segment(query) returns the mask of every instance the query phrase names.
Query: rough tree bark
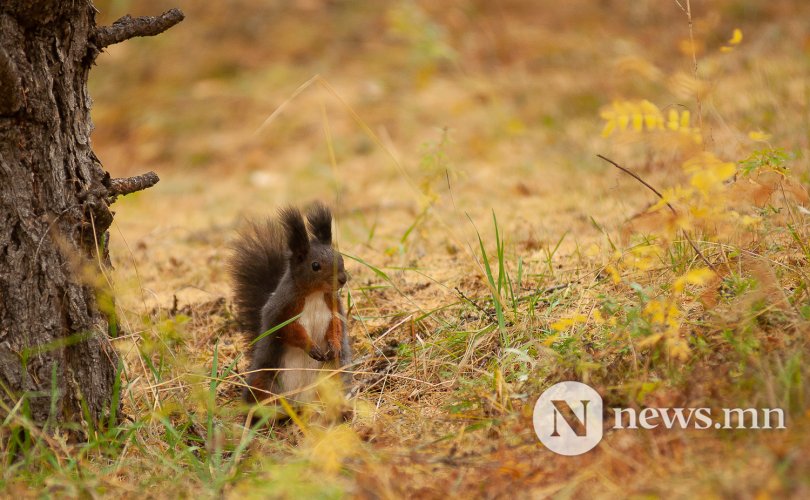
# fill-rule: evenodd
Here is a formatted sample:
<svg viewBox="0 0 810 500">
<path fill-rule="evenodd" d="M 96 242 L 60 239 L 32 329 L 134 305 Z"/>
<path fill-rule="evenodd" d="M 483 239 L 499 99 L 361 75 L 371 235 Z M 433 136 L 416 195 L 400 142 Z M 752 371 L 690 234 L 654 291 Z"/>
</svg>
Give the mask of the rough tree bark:
<svg viewBox="0 0 810 500">
<path fill-rule="evenodd" d="M 127 179 L 111 179 L 91 149 L 90 99 L 87 89 L 88 72 L 99 52 L 106 46 L 137 36 L 156 35 L 184 19 L 176 8 L 157 17 L 132 18 L 127 16 L 106 27 L 95 26 L 96 11 L 91 0 L 1 0 L 0 5 L 0 421 L 21 401 L 25 402 L 14 411 L 27 408 L 35 422 L 79 423 L 87 413 L 94 421 L 103 418 L 109 410 L 118 358 L 107 337 L 116 324 L 104 268 L 109 261 L 106 242 L 113 215 L 109 207 L 117 196 L 154 186 L 158 179 L 154 173 Z"/>
</svg>

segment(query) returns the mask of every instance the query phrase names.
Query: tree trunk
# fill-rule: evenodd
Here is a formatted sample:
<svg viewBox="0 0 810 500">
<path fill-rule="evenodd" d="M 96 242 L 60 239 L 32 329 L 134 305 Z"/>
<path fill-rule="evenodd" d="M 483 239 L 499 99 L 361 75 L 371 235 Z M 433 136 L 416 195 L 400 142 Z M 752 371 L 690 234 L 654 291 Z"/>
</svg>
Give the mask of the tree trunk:
<svg viewBox="0 0 810 500">
<path fill-rule="evenodd" d="M 90 99 L 86 86 L 91 65 L 102 48 L 135 36 L 155 35 L 183 19 L 176 9 L 156 18 L 123 18 L 109 27 L 95 27 L 95 8 L 90 0 L 16 0 L 0 2 L 0 420 L 10 412 L 27 412 L 35 422 L 77 423 L 88 417 L 96 422 L 109 413 L 118 357 L 107 336 L 115 333 L 116 322 L 108 278 L 107 231 L 114 217 L 109 207 L 117 196 L 152 186 L 158 179 L 153 173 L 130 179 L 110 179 L 91 149 Z"/>
</svg>

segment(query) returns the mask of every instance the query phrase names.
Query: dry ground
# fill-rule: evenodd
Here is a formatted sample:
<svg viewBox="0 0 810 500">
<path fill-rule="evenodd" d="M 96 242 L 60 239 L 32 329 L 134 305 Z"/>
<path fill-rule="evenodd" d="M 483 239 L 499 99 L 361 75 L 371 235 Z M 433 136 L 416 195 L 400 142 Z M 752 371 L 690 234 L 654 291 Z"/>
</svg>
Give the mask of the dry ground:
<svg viewBox="0 0 810 500">
<path fill-rule="evenodd" d="M 810 416 L 807 405 L 808 261 L 799 243 L 808 233 L 808 215 L 789 206 L 790 222 L 775 220 L 766 237 L 742 247 L 767 258 L 787 307 L 754 314 L 733 301 L 716 317 L 689 301 L 680 334 L 690 345 L 686 358 L 643 346 L 628 318 L 652 296 L 664 293 L 676 277 L 700 262 L 681 240 L 677 255 L 646 269 L 618 268 L 615 255 L 631 247 L 626 221 L 657 200 L 650 191 L 595 156 L 599 152 L 635 170 L 652 185 L 663 189 L 689 182 L 679 165 L 696 150 L 705 149 L 729 161 L 744 160 L 753 150 L 779 146 L 792 153 L 790 179 L 807 187 L 810 132 L 810 43 L 806 2 L 737 0 L 694 2 L 695 49 L 701 82 L 694 82 L 688 20 L 675 1 L 338 2 L 329 0 L 204 2 L 151 0 L 98 2 L 103 23 L 127 13 L 144 16 L 178 5 L 188 18 L 159 38 L 135 40 L 109 49 L 93 72 L 95 150 L 113 176 L 156 170 L 162 181 L 153 189 L 119 200 L 112 241 L 116 295 L 124 328 L 118 344 L 126 359 L 124 410 L 137 429 L 113 459 L 87 454 L 85 475 L 59 474 L 47 486 L 80 495 L 169 496 L 511 496 L 809 496 Z M 236 379 L 227 368 L 246 369 L 233 319 L 226 266 L 229 242 L 244 217 L 271 214 L 278 206 L 320 199 L 335 207 L 338 241 L 352 277 L 345 295 L 352 305 L 350 326 L 358 361 L 356 415 L 348 424 L 332 426 L 311 422 L 263 431 L 242 451 Z M 531 406 L 545 386 L 571 378 L 594 384 L 609 406 L 785 406 L 790 413 L 787 431 L 608 431 L 599 448 L 579 457 L 558 457 L 539 444 L 531 428 Z M 661 109 L 691 109 L 693 127 L 698 124 L 696 94 L 700 96 L 704 143 L 698 147 L 654 134 L 601 135 L 600 110 L 618 100 L 648 99 Z M 511 281 L 501 293 L 506 308 L 500 330 L 477 234 L 498 276 L 499 253 Z M 735 259 L 707 243 L 703 251 L 716 262 Z M 723 53 L 735 27 L 745 35 L 742 43 Z M 209 381 L 215 354 L 220 381 Z M 751 131 L 770 134 L 767 143 L 757 142 Z M 599 316 L 612 314 L 619 323 L 598 323 Z M 800 238 L 785 236 L 788 222 Z M 560 327 L 560 319 L 585 317 Z M 620 277 L 607 277 L 612 262 Z"/>
</svg>

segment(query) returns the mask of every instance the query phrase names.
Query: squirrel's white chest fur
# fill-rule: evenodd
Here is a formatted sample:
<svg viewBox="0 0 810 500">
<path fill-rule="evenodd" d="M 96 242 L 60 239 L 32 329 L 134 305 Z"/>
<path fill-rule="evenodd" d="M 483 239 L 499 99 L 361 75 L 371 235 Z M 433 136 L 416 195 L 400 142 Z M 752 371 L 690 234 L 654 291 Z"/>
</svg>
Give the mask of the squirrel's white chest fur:
<svg viewBox="0 0 810 500">
<path fill-rule="evenodd" d="M 282 393 L 296 392 L 288 397 L 298 401 L 310 401 L 314 399 L 314 390 L 310 389 L 302 392 L 297 392 L 304 387 L 314 384 L 320 374 L 319 370 L 323 368 L 324 363 L 313 359 L 302 349 L 289 347 L 284 350 L 279 367 L 284 370 L 279 373 L 279 383 Z M 302 327 L 306 330 L 314 344 L 322 348 L 326 347 L 326 333 L 333 314 L 325 300 L 323 292 L 315 292 L 306 297 L 304 306 L 298 321 Z"/>
</svg>

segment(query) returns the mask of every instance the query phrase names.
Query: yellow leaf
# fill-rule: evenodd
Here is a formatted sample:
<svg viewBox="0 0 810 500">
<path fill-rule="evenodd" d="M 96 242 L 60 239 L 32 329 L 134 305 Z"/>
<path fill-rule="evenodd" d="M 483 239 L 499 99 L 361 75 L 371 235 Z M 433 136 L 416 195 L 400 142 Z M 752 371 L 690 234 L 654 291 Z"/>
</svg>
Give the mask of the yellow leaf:
<svg viewBox="0 0 810 500">
<path fill-rule="evenodd" d="M 545 339 L 542 343 L 544 346 L 548 347 L 552 346 L 554 342 L 558 340 L 559 336 L 558 334 L 554 334 Z"/>
<path fill-rule="evenodd" d="M 690 125 L 690 110 L 686 110 L 681 113 L 680 120 L 680 127 L 684 129 L 688 129 Z"/>
<path fill-rule="evenodd" d="M 621 277 L 619 273 L 615 267 L 611 265 L 606 267 L 605 270 L 609 273 L 614 284 L 617 284 L 621 282 Z"/>
<path fill-rule="evenodd" d="M 668 113 L 668 117 L 667 126 L 670 130 L 677 130 L 679 127 L 679 123 L 678 112 L 674 109 L 670 109 Z"/>
<path fill-rule="evenodd" d="M 634 130 L 639 132 L 643 130 L 643 122 L 644 118 L 641 114 L 637 113 L 635 113 L 632 117 L 632 125 Z"/>
<path fill-rule="evenodd" d="M 677 332 L 680 326 L 679 320 L 681 316 L 681 312 L 680 311 L 675 303 L 671 303 L 667 311 L 665 324 L 669 327 L 668 331 L 672 331 Z"/>
<path fill-rule="evenodd" d="M 707 268 L 699 268 L 691 270 L 677 279 L 673 285 L 673 290 L 677 293 L 682 292 L 687 284 L 697 285 L 699 286 L 706 283 L 714 277 L 715 273 L 711 270 Z"/>
<path fill-rule="evenodd" d="M 602 137 L 609 137 L 614 131 L 616 127 L 616 121 L 615 119 L 612 119 L 608 120 L 603 129 L 601 133 Z"/>
<path fill-rule="evenodd" d="M 640 104 L 641 113 L 643 114 L 644 120 L 648 130 L 652 130 L 656 128 L 659 128 L 663 121 L 663 118 L 660 111 L 656 105 L 647 100 L 643 100 Z"/>
<path fill-rule="evenodd" d="M 645 124 L 649 131 L 661 127 L 662 122 L 662 118 L 658 115 L 650 113 L 644 115 Z"/>
<path fill-rule="evenodd" d="M 650 322 L 656 324 L 664 324 L 674 305 L 669 305 L 667 310 L 665 310 L 665 303 L 657 300 L 651 300 L 645 307 L 643 312 Z"/>
<path fill-rule="evenodd" d="M 684 162 L 684 170 L 692 174 L 690 181 L 691 185 L 698 189 L 704 196 L 708 196 L 709 192 L 722 186 L 724 182 L 736 173 L 736 168 L 735 164 L 728 162 L 724 162 L 717 158 L 712 153 L 701 153 L 701 154 Z"/>
<path fill-rule="evenodd" d="M 739 28 L 735 28 L 732 35 L 731 39 L 729 39 L 728 44 L 730 45 L 722 46 L 720 49 L 721 52 L 726 53 L 733 51 L 736 46 L 740 44 L 743 39 L 743 35 L 741 30 Z"/>
<path fill-rule="evenodd" d="M 754 140 L 755 141 L 767 141 L 772 137 L 771 135 L 761 131 L 751 131 L 748 135 L 750 139 Z"/>
<path fill-rule="evenodd" d="M 587 317 L 582 314 L 578 314 L 574 316 L 569 318 L 563 318 L 551 324 L 550 326 L 553 330 L 557 331 L 561 331 L 566 329 L 576 324 L 583 323 L 587 322 Z"/>
<path fill-rule="evenodd" d="M 640 106 L 643 113 L 648 113 L 660 114 L 660 111 L 656 105 L 650 101 L 645 99 L 641 101 Z"/>
<path fill-rule="evenodd" d="M 643 348 L 650 347 L 658 343 L 662 338 L 664 334 L 658 333 L 649 336 L 640 341 L 638 345 L 640 349 Z"/>
<path fill-rule="evenodd" d="M 715 165 L 713 169 L 713 173 L 721 182 L 726 180 L 732 177 L 736 172 L 736 167 L 734 163 L 729 162 L 726 162 Z"/>
</svg>

